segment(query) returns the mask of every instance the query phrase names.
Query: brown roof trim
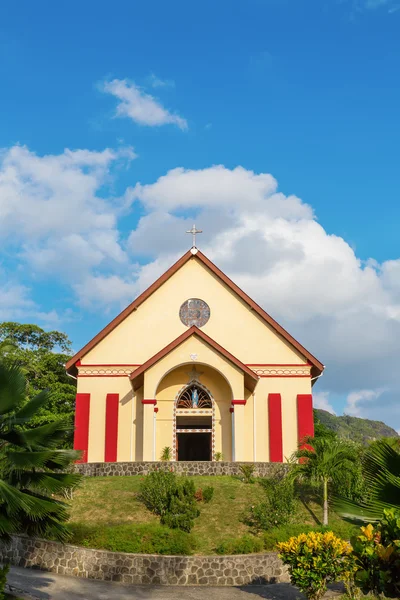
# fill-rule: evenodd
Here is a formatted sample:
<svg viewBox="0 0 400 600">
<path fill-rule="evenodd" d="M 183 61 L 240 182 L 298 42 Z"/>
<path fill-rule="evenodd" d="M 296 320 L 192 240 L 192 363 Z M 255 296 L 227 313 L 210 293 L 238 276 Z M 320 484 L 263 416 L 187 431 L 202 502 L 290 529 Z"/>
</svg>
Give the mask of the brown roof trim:
<svg viewBox="0 0 400 600">
<path fill-rule="evenodd" d="M 195 255 L 244 301 L 264 320 L 278 333 L 293 346 L 321 372 L 323 371 L 324 365 L 309 352 L 293 337 L 267 313 L 255 302 L 240 288 L 200 251 Z"/>
<path fill-rule="evenodd" d="M 153 293 L 187 262 L 192 258 L 198 259 L 206 266 L 245 302 L 265 321 L 280 335 L 302 354 L 313 366 L 313 375 L 318 375 L 323 371 L 324 365 L 309 352 L 268 314 L 215 265 L 200 251 L 196 249 L 198 251 L 194 254 L 189 250 L 134 301 L 115 318 L 77 353 L 66 363 L 66 369 L 69 370 L 86 354 L 105 337 L 130 314 L 135 310 Z"/>
<path fill-rule="evenodd" d="M 209 336 L 195 326 L 191 326 L 186 331 L 144 363 L 138 368 L 133 371 L 130 376 L 131 381 L 137 383 L 134 387 L 135 390 L 142 385 L 142 377 L 146 371 L 185 341 L 192 336 L 197 336 L 237 367 L 245 373 L 247 383 L 250 383 L 250 391 L 253 391 L 256 384 L 259 378 L 254 372 L 237 358 L 216 342 Z"/>
<path fill-rule="evenodd" d="M 84 356 L 116 327 L 128 316 L 134 311 L 154 292 L 189 260 L 193 255 L 189 250 L 161 276 L 129 305 L 93 338 L 66 363 L 66 369 L 68 370 L 76 364 L 76 362 Z"/>
</svg>

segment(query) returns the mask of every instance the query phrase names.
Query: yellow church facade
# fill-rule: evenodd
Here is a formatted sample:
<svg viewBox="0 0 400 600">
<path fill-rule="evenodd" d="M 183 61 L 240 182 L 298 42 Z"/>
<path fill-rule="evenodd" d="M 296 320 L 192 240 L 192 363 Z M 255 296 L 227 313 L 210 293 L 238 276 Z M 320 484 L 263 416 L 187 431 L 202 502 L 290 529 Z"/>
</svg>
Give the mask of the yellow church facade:
<svg viewBox="0 0 400 600">
<path fill-rule="evenodd" d="M 324 368 L 320 362 L 276 322 L 194 246 L 68 362 L 67 371 L 77 378 L 74 448 L 82 451 L 81 462 L 158 461 L 165 447 L 170 448 L 172 460 L 214 460 L 218 458 L 228 461 L 281 462 L 290 456 L 304 437 L 313 434 L 312 387 Z"/>
</svg>

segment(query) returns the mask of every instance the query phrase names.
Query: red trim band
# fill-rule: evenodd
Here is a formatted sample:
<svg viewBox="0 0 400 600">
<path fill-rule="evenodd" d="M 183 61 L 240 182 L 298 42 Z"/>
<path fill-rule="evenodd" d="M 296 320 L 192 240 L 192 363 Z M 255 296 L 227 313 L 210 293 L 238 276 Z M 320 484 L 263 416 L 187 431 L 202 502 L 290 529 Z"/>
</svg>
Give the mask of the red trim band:
<svg viewBox="0 0 400 600">
<path fill-rule="evenodd" d="M 267 363 L 251 363 L 247 364 L 246 362 L 246 366 L 250 367 L 254 366 L 255 367 L 305 367 L 310 366 L 309 363 L 281 363 L 277 364 Z"/>
<path fill-rule="evenodd" d="M 248 400 L 232 400 L 231 403 L 233 405 L 246 405 L 247 401 Z"/>
<path fill-rule="evenodd" d="M 282 424 L 281 394 L 277 393 L 270 393 L 268 396 L 268 414 L 269 436 L 269 462 L 283 462 Z"/>
<path fill-rule="evenodd" d="M 82 451 L 82 457 L 75 462 L 79 463 L 86 463 L 88 459 L 89 423 L 90 411 L 90 393 L 76 393 L 75 416 L 74 447 L 75 450 Z"/>
<path fill-rule="evenodd" d="M 141 366 L 141 364 L 123 364 L 125 363 L 117 364 L 84 364 L 80 363 L 79 366 L 77 363 L 77 366 L 86 367 L 136 367 Z"/>
<path fill-rule="evenodd" d="M 149 404 L 156 405 L 157 401 L 158 400 L 152 399 L 142 399 L 142 404 Z"/>
<path fill-rule="evenodd" d="M 119 401 L 119 394 L 115 393 L 109 393 L 106 397 L 106 413 L 105 436 L 105 462 L 116 462 L 117 460 L 118 423 Z"/>
</svg>

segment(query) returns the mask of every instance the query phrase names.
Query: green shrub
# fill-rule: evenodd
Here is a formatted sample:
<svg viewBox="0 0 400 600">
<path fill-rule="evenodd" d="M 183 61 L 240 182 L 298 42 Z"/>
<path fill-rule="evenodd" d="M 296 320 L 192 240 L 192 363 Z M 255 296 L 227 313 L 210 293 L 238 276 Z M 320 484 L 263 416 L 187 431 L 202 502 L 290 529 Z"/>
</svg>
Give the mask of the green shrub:
<svg viewBox="0 0 400 600">
<path fill-rule="evenodd" d="M 171 461 L 172 455 L 172 448 L 167 446 L 163 448 L 161 455 L 161 461 Z"/>
<path fill-rule="evenodd" d="M 256 467 L 252 464 L 241 464 L 243 465 L 239 465 L 240 473 L 241 471 L 242 476 L 241 478 L 243 482 L 248 484 L 250 483 L 254 483 L 254 479 L 253 475 L 255 468 Z"/>
<path fill-rule="evenodd" d="M 384 510 L 384 517 L 375 527 L 370 524 L 365 527 L 361 527 L 361 534 L 352 538 L 351 542 L 359 569 L 356 575 L 356 581 L 364 593 L 372 592 L 376 594 L 384 594 L 388 597 L 400 598 L 400 513 L 392 509 Z"/>
<path fill-rule="evenodd" d="M 335 536 L 331 530 L 324 533 L 318 532 L 303 533 L 296 537 L 292 537 L 286 542 L 282 542 L 277 545 L 282 561 L 289 567 L 289 572 L 292 585 L 298 587 L 300 591 L 304 593 L 309 600 L 320 600 L 327 590 L 327 585 L 341 580 L 348 582 L 352 580 L 356 569 L 351 547 L 349 543 Z"/>
<path fill-rule="evenodd" d="M 214 460 L 218 462 L 218 461 L 222 461 L 224 460 L 224 456 L 223 456 L 222 452 L 215 452 L 214 456 Z"/>
<path fill-rule="evenodd" d="M 204 488 L 203 493 L 203 499 L 205 503 L 209 503 L 212 499 L 214 494 L 214 487 L 212 486 L 208 486 Z"/>
<path fill-rule="evenodd" d="M 7 577 L 9 571 L 10 565 L 6 564 L 2 567 L 0 567 L 0 600 L 4 600 L 6 598 L 5 593 L 5 588 Z"/>
<path fill-rule="evenodd" d="M 78 545 L 91 548 L 103 549 L 115 552 L 121 552 L 172 555 L 192 555 L 195 548 L 194 537 L 178 529 L 173 530 L 158 524 L 131 524 L 108 527 L 101 526 L 90 526 L 85 524 L 73 523 L 70 527 L 72 533 L 71 542 Z"/>
<path fill-rule="evenodd" d="M 247 554 L 261 552 L 264 546 L 262 539 L 254 536 L 249 535 L 245 535 L 238 538 L 234 538 L 226 540 L 217 546 L 215 550 L 217 554 L 223 555 L 238 554 Z"/>
<path fill-rule="evenodd" d="M 170 497 L 178 487 L 177 477 L 175 473 L 167 471 L 161 470 L 159 471 L 154 471 L 144 477 L 140 487 L 140 492 L 139 497 L 147 508 L 152 512 L 162 517 L 167 511 Z"/>
<path fill-rule="evenodd" d="M 160 516 L 161 523 L 173 528 L 177 528 L 187 532 L 190 531 L 194 524 L 194 519 L 199 516 L 200 512 L 196 504 L 196 492 L 193 480 L 188 478 L 178 478 L 175 473 L 168 471 L 161 470 L 152 472 L 143 479 L 140 491 L 140 497 L 148 509 Z"/>
<path fill-rule="evenodd" d="M 261 502 L 255 505 L 251 506 L 244 518 L 245 523 L 258 530 L 268 530 L 286 523 L 290 523 L 296 516 L 297 510 L 297 501 L 295 500 L 293 483 L 291 479 L 287 477 L 281 478 L 262 479 L 262 485 L 265 491 L 265 499 Z"/>
</svg>

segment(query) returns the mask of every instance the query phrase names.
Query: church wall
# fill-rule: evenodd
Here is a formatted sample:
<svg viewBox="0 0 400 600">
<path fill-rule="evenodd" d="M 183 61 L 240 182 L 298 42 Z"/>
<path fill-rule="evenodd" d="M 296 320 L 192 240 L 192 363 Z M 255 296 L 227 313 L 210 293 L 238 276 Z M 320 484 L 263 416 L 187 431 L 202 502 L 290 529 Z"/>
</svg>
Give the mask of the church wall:
<svg viewBox="0 0 400 600">
<path fill-rule="evenodd" d="M 304 364 L 305 360 L 243 301 L 206 267 L 194 257 L 179 270 L 82 359 L 82 364 L 117 364 L 134 363 L 141 364 L 184 332 L 186 328 L 179 319 L 179 308 L 188 297 L 198 297 L 209 303 L 211 314 L 209 321 L 202 329 L 207 334 L 246 364 L 256 363 L 289 364 L 293 363 Z"/>
<path fill-rule="evenodd" d="M 244 411 L 244 416 L 245 420 L 244 425 L 244 453 L 243 460 L 250 462 L 254 460 L 254 449 L 253 445 L 254 435 L 253 403 L 253 398 L 252 393 L 245 389 L 245 395 L 244 399 L 247 400 Z"/>
<path fill-rule="evenodd" d="M 256 388 L 256 430 L 257 448 L 256 457 L 257 461 L 269 461 L 269 434 L 268 411 L 268 395 L 271 393 L 277 393 L 281 395 L 282 423 L 283 460 L 290 458 L 291 454 L 297 449 L 298 439 L 297 410 L 297 394 L 311 394 L 311 381 L 309 377 L 267 377 L 265 378 L 260 378 Z"/>
</svg>

